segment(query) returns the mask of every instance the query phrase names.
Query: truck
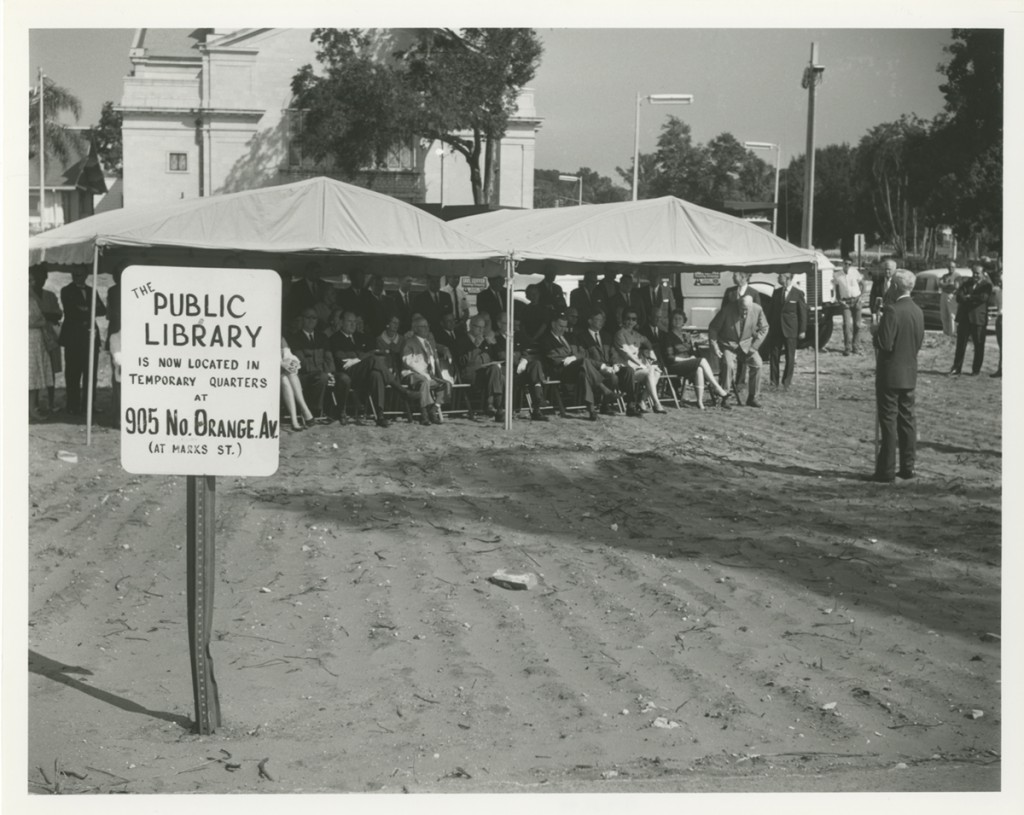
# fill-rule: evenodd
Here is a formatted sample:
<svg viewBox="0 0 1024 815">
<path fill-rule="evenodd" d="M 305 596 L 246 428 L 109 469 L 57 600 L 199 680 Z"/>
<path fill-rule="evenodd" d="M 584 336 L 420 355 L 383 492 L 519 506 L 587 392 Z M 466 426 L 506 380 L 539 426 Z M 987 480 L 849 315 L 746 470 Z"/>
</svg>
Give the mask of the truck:
<svg viewBox="0 0 1024 815">
<path fill-rule="evenodd" d="M 678 286 L 684 298 L 684 307 L 689 316 L 689 328 L 705 332 L 711 320 L 720 307 L 725 290 L 734 285 L 732 271 L 688 271 L 678 273 Z M 794 275 L 794 285 L 805 293 L 812 316 L 817 292 L 821 291 L 821 303 L 818 312 L 818 345 L 823 348 L 831 337 L 834 317 L 841 314 L 841 304 L 836 300 L 833 282 L 834 264 L 823 253 L 817 252 L 816 275 L 800 274 Z M 762 302 L 766 305 L 777 285 L 777 275 L 772 273 L 753 272 L 749 284 L 762 295 Z M 813 324 L 809 324 L 803 347 L 808 347 L 813 343 L 814 335 Z"/>
</svg>

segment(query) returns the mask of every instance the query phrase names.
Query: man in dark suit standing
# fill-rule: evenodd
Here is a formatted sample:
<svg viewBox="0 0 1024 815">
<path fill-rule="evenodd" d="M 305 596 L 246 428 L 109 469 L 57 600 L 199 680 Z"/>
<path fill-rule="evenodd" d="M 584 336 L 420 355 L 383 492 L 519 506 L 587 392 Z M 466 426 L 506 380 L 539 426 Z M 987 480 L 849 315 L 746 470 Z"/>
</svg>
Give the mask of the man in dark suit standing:
<svg viewBox="0 0 1024 815">
<path fill-rule="evenodd" d="M 538 284 L 539 300 L 552 317 L 564 313 L 568 307 L 562 287 L 555 282 L 556 272 L 551 262 L 545 262 L 543 269 L 543 280 Z"/>
<path fill-rule="evenodd" d="M 873 319 L 877 321 L 880 317 L 883 305 L 893 303 L 897 296 L 897 291 L 894 287 L 893 282 L 897 267 L 896 260 L 886 259 L 883 263 L 882 274 L 875 277 L 870 292 L 870 309 Z"/>
<path fill-rule="evenodd" d="M 412 291 L 413 277 L 406 276 L 401 279 L 398 290 L 391 293 L 390 310 L 388 316 L 397 316 L 399 320 L 399 331 L 404 334 L 411 330 L 411 320 L 414 309 L 414 295 Z"/>
<path fill-rule="evenodd" d="M 779 285 L 773 292 L 767 315 L 769 328 L 769 371 L 771 384 L 777 387 L 780 383 L 780 357 L 785 354 L 785 366 L 781 380 L 783 388 L 788 389 L 791 384 L 794 370 L 797 341 L 806 334 L 808 310 L 804 293 L 794 286 L 791 273 L 779 273 L 778 278 Z"/>
<path fill-rule="evenodd" d="M 336 368 L 332 354 L 328 347 L 328 339 L 324 333 L 317 328 L 318 314 L 313 308 L 306 308 L 301 313 L 302 327 L 285 338 L 292 352 L 300 361 L 299 378 L 306 401 L 312 410 L 319 413 L 319 422 L 328 424 L 331 420 L 324 410 L 323 405 L 326 389 L 331 388 L 340 407 L 345 403 L 339 398 L 344 396 L 339 390 L 340 383 L 335 376 Z"/>
<path fill-rule="evenodd" d="M 599 300 L 599 294 L 597 286 L 597 273 L 592 270 L 586 270 L 580 285 L 570 293 L 570 307 L 576 308 L 580 323 L 586 323 L 592 313 L 600 307 Z"/>
<path fill-rule="evenodd" d="M 498 322 L 498 315 L 506 313 L 507 303 L 507 294 L 505 286 L 505 278 L 501 276 L 493 276 L 488 279 L 488 288 L 477 294 L 476 307 L 478 313 L 486 313 L 491 317 L 491 326 L 496 326 Z"/>
<path fill-rule="evenodd" d="M 82 415 L 86 412 L 86 402 L 82 398 L 82 390 L 88 388 L 88 374 L 90 354 L 90 320 L 93 289 L 86 283 L 88 272 L 77 270 L 72 273 L 72 282 L 61 289 L 60 296 L 64 317 L 59 336 L 59 343 L 65 350 L 66 409 L 68 413 Z M 92 349 L 93 371 L 93 391 L 95 393 L 100 335 L 97 327 L 94 335 L 96 340 Z M 96 295 L 96 316 L 106 316 L 106 309 L 103 300 Z"/>
<path fill-rule="evenodd" d="M 383 291 L 384 287 L 383 279 L 376 275 L 370 275 L 367 287 L 363 289 L 360 301 L 360 309 L 358 313 L 363 317 L 363 333 L 373 341 L 383 331 L 390 313 L 388 304 L 385 299 Z"/>
<path fill-rule="evenodd" d="M 950 374 L 955 376 L 960 374 L 968 340 L 974 344 L 974 350 L 971 375 L 978 375 L 982 368 L 988 317 L 988 302 L 992 292 L 992 286 L 980 265 L 974 265 L 972 269 L 972 277 L 963 280 L 955 295 L 958 306 L 955 320 L 956 328 L 956 342 L 954 359 Z"/>
<path fill-rule="evenodd" d="M 914 478 L 916 431 L 914 410 L 917 369 L 917 355 L 923 342 L 924 332 L 923 313 L 910 297 L 915 278 L 912 272 L 900 270 L 893 275 L 890 285 L 897 289 L 893 302 L 885 304 L 875 332 L 876 355 L 876 407 L 881 439 L 872 480 L 878 482 L 893 483 L 897 448 L 900 462 L 899 477 L 906 479 Z"/>
<path fill-rule="evenodd" d="M 414 311 L 426 318 L 432 334 L 436 335 L 440 331 L 442 315 L 455 312 L 449 294 L 440 291 L 442 279 L 436 275 L 428 278 L 428 289 L 418 294 L 414 300 Z"/>
</svg>

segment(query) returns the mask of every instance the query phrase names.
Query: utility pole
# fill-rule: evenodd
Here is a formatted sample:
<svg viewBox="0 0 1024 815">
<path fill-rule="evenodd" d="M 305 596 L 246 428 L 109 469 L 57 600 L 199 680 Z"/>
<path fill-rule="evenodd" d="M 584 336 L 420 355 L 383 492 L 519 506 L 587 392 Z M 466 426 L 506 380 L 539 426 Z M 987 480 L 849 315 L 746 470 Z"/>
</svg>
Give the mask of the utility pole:
<svg viewBox="0 0 1024 815">
<path fill-rule="evenodd" d="M 810 62 L 803 74 L 802 87 L 808 90 L 808 114 L 805 168 L 804 205 L 801 239 L 801 245 L 806 248 L 811 248 L 812 242 L 814 180 L 815 162 L 815 92 L 825 68 L 817 64 L 818 54 L 818 43 L 811 43 Z"/>
</svg>

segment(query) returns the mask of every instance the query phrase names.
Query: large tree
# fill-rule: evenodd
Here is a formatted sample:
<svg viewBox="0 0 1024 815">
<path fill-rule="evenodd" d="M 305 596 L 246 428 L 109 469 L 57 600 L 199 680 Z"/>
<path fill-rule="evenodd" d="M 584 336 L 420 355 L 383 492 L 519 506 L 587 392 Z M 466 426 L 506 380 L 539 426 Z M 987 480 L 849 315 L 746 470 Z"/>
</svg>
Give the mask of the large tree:
<svg viewBox="0 0 1024 815">
<path fill-rule="evenodd" d="M 582 167 L 577 170 L 568 172 L 559 170 L 534 170 L 534 208 L 543 208 L 577 205 L 580 189 L 577 182 L 558 179 L 560 175 L 572 175 L 582 179 L 582 199 L 584 204 L 597 204 L 624 201 L 630 197 L 630 191 L 615 184 L 613 180 L 587 167 Z"/>
<path fill-rule="evenodd" d="M 1002 208 L 1004 36 L 1001 29 L 953 29 L 953 42 L 944 49 L 950 58 L 937 69 L 947 78 L 939 87 L 945 97 L 945 113 L 934 121 L 933 134 L 935 141 L 933 170 L 939 178 L 936 193 L 958 238 L 963 241 L 973 237 L 984 236 L 1001 248 Z"/>
<path fill-rule="evenodd" d="M 845 255 L 852 250 L 854 233 L 864 233 L 873 239 L 877 231 L 874 217 L 864 207 L 863 179 L 857 168 L 857 148 L 845 143 L 817 148 L 815 152 L 814 219 L 811 244 L 821 248 L 840 248 Z M 780 235 L 794 242 L 801 241 L 805 176 L 805 156 L 801 155 L 794 158 L 783 172 L 780 193 Z"/>
<path fill-rule="evenodd" d="M 772 198 L 772 171 L 765 162 L 745 147 L 730 133 L 719 134 L 704 145 L 693 141 L 690 125 L 671 115 L 661 130 L 655 154 L 641 154 L 639 164 L 638 199 L 671 195 L 708 208 L 724 210 L 726 200 L 766 200 Z M 632 167 L 616 170 L 628 183 L 632 183 Z"/>
<path fill-rule="evenodd" d="M 291 82 L 296 105 L 306 111 L 301 138 L 303 149 L 316 159 L 332 158 L 335 169 L 351 177 L 382 164 L 390 149 L 415 137 L 440 142 L 467 161 L 475 204 L 490 203 L 499 144 L 515 111 L 520 88 L 534 77 L 543 49 L 533 29 L 469 29 L 420 29 L 408 47 L 381 53 L 381 38 L 357 30 L 315 29 L 311 38 L 318 45 L 317 58 L 323 69 L 322 76 L 306 64 Z"/>
<path fill-rule="evenodd" d="M 60 119 L 69 113 L 77 123 L 81 113 L 81 104 L 78 98 L 68 89 L 58 85 L 48 78 L 43 77 L 43 133 L 47 158 L 54 157 L 66 162 L 83 144 L 78 133 L 68 128 Z M 29 92 L 29 159 L 36 157 L 39 151 L 39 87 L 37 83 Z"/>
</svg>

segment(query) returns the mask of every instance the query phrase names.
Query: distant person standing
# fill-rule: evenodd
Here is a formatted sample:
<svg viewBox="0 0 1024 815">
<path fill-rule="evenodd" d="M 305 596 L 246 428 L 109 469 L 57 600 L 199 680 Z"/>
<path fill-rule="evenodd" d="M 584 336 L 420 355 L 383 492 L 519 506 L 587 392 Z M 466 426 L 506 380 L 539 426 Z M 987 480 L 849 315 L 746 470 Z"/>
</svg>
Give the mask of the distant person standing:
<svg viewBox="0 0 1024 815">
<path fill-rule="evenodd" d="M 785 355 L 785 366 L 781 378 L 781 383 L 784 389 L 789 389 L 793 378 L 797 341 L 806 335 L 808 310 L 804 293 L 793 285 L 792 273 L 779 273 L 778 278 L 779 285 L 773 292 L 767 314 L 769 329 L 768 339 L 769 349 L 769 371 L 771 384 L 777 387 L 780 383 L 780 358 Z"/>
<path fill-rule="evenodd" d="M 997 370 L 989 376 L 999 378 L 1002 376 L 1002 286 L 1001 273 L 997 272 L 991 273 L 992 285 L 992 293 L 989 299 L 989 306 L 996 308 L 995 334 L 999 350 L 999 360 Z"/>
<path fill-rule="evenodd" d="M 881 436 L 874 473 L 870 480 L 883 483 L 892 483 L 895 475 L 897 447 L 899 451 L 899 478 L 914 478 L 916 427 L 914 411 L 917 370 L 917 356 L 924 339 L 924 324 L 923 313 L 910 297 L 915 278 L 912 272 L 900 269 L 892 278 L 891 285 L 896 292 L 892 302 L 885 303 L 875 331 L 876 357 L 876 409 Z"/>
<path fill-rule="evenodd" d="M 983 362 L 988 316 L 988 302 L 992 292 L 992 287 L 981 265 L 973 265 L 972 270 L 972 277 L 962 281 L 956 295 L 958 307 L 956 318 L 957 333 L 954 360 L 949 375 L 956 376 L 960 375 L 968 341 L 974 342 L 974 351 L 971 375 L 979 375 Z"/>
<path fill-rule="evenodd" d="M 98 371 L 99 331 L 91 320 L 93 289 L 86 283 L 88 271 L 77 270 L 72 273 L 72 282 L 61 289 L 60 298 L 65 317 L 59 336 L 60 344 L 64 347 L 65 359 L 64 363 L 67 401 L 66 410 L 69 414 L 84 415 L 86 411 L 86 401 L 82 399 L 82 388 L 88 389 L 88 378 L 90 354 L 90 327 L 97 342 L 92 346 L 92 386 L 94 391 Z M 106 316 L 106 309 L 103 300 L 96 295 L 96 316 Z"/>
<path fill-rule="evenodd" d="M 833 283 L 835 290 L 835 296 L 842 308 L 844 356 L 860 353 L 858 342 L 861 322 L 861 297 L 863 290 L 862 286 L 863 278 L 857 267 L 853 266 L 849 259 L 843 259 L 841 268 L 834 269 Z"/>
<path fill-rule="evenodd" d="M 947 271 L 939 280 L 940 300 L 940 315 L 943 333 L 948 337 L 955 338 L 956 334 L 955 321 L 957 310 L 956 294 L 958 289 L 959 277 L 956 273 L 956 263 L 950 260 Z"/>
</svg>

